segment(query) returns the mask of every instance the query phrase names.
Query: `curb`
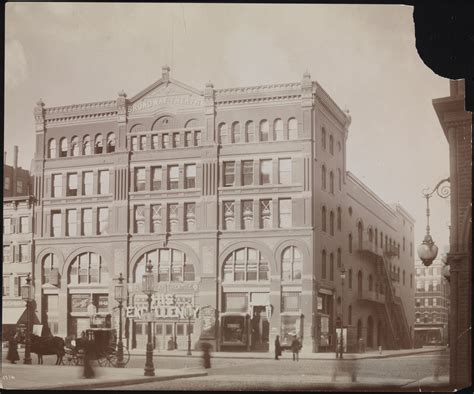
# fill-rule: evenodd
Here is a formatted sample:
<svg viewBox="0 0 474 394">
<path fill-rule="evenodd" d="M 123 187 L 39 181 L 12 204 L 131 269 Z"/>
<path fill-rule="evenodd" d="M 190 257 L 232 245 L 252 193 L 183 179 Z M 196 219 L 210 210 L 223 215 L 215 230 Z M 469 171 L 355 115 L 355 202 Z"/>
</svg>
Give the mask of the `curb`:
<svg viewBox="0 0 474 394">
<path fill-rule="evenodd" d="M 93 382 L 89 383 L 81 382 L 74 384 L 69 384 L 53 386 L 39 386 L 32 388 L 35 390 L 87 390 L 97 388 L 113 387 L 118 386 L 132 385 L 144 383 L 149 383 L 153 382 L 166 381 L 177 379 L 200 377 L 209 375 L 207 372 L 196 372 L 191 374 L 181 375 L 166 376 L 144 377 L 136 378 L 125 380 L 116 379 L 114 380 Z"/>
</svg>

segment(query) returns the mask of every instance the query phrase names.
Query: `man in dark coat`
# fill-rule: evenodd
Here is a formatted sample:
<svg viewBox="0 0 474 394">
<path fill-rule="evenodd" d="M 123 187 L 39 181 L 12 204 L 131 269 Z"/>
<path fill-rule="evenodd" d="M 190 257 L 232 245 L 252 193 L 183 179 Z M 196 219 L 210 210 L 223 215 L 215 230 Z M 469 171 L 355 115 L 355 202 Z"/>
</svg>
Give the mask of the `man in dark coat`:
<svg viewBox="0 0 474 394">
<path fill-rule="evenodd" d="M 91 340 L 83 333 L 83 335 L 81 339 L 81 343 L 83 347 L 84 353 L 84 360 L 83 358 L 84 369 L 83 376 L 86 378 L 94 378 L 95 374 L 91 364 L 92 356 L 93 358 L 94 348 L 94 342 Z"/>
<path fill-rule="evenodd" d="M 275 359 L 278 360 L 280 359 L 277 357 L 281 356 L 282 353 L 281 346 L 279 339 L 279 335 L 277 335 L 275 341 Z"/>
<path fill-rule="evenodd" d="M 10 338 L 7 356 L 7 360 L 8 360 L 13 364 L 15 364 L 20 358 L 17 349 L 17 340 L 16 335 Z"/>
<path fill-rule="evenodd" d="M 296 335 L 295 335 L 291 345 L 293 354 L 293 361 L 299 361 L 299 357 L 300 343 Z"/>
</svg>

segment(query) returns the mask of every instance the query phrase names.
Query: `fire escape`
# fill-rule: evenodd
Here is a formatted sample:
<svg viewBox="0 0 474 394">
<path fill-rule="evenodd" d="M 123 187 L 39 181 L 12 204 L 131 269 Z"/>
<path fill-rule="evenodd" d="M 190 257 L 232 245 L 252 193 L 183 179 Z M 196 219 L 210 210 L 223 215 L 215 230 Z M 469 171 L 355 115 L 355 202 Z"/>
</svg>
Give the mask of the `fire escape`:
<svg viewBox="0 0 474 394">
<path fill-rule="evenodd" d="M 395 249 L 377 247 L 374 242 L 364 241 L 359 246 L 359 253 L 372 261 L 376 264 L 376 277 L 377 281 L 381 286 L 374 291 L 364 290 L 359 295 L 360 302 L 370 302 L 374 303 L 377 311 L 380 316 L 384 316 L 385 323 L 385 346 L 389 349 L 412 348 L 412 343 L 409 326 L 406 317 L 405 312 L 401 298 L 396 294 L 396 290 L 393 282 L 400 280 L 396 272 L 390 271 L 391 259 L 397 254 Z"/>
</svg>

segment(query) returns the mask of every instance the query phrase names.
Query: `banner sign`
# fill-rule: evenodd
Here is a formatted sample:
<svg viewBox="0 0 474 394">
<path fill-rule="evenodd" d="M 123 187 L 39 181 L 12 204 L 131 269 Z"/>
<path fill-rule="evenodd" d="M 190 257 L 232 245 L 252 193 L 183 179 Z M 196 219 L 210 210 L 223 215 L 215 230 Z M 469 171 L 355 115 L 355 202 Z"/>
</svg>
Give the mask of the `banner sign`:
<svg viewBox="0 0 474 394">
<path fill-rule="evenodd" d="M 155 319 L 162 318 L 167 318 L 188 319 L 186 312 L 187 308 L 191 307 L 192 314 L 191 318 L 197 318 L 199 307 L 194 306 L 194 295 L 159 294 L 156 294 L 152 296 L 151 309 L 153 315 Z M 134 305 L 126 307 L 126 318 L 143 319 L 144 315 L 148 312 L 148 298 L 144 295 L 139 294 L 134 296 Z"/>
</svg>

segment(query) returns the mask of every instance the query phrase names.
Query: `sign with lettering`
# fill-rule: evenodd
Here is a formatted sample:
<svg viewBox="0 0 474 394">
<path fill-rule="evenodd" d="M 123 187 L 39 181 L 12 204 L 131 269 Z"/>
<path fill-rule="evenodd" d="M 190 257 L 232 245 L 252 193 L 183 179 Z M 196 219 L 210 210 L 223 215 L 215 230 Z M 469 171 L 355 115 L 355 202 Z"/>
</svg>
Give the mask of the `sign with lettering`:
<svg viewBox="0 0 474 394">
<path fill-rule="evenodd" d="M 154 290 L 157 293 L 172 293 L 176 292 L 187 291 L 194 292 L 198 290 L 198 284 L 193 282 L 159 282 L 155 283 Z M 142 283 L 129 283 L 128 288 L 129 293 L 133 293 L 137 294 L 142 292 Z"/>
<path fill-rule="evenodd" d="M 193 318 L 197 318 L 199 307 L 194 306 L 194 295 L 184 294 L 177 295 L 168 293 L 169 294 L 156 294 L 152 296 L 151 311 L 154 319 L 164 318 L 187 319 L 186 308 L 190 306 L 192 308 Z M 126 317 L 136 319 L 149 319 L 148 312 L 148 300 L 147 296 L 138 293 L 134 298 L 134 305 L 126 308 Z"/>
<path fill-rule="evenodd" d="M 71 297 L 71 311 L 74 312 L 87 312 L 89 303 L 90 303 L 91 297 L 89 294 L 72 294 Z"/>
<path fill-rule="evenodd" d="M 203 307 L 200 309 L 201 329 L 201 334 L 200 339 L 215 339 L 216 323 L 216 309 L 209 305 Z"/>
<path fill-rule="evenodd" d="M 131 114 L 139 112 L 143 112 L 149 110 L 153 110 L 159 107 L 199 107 L 203 106 L 204 102 L 202 97 L 188 94 L 180 94 L 178 95 L 164 96 L 146 97 L 129 107 L 129 114 Z"/>
</svg>

